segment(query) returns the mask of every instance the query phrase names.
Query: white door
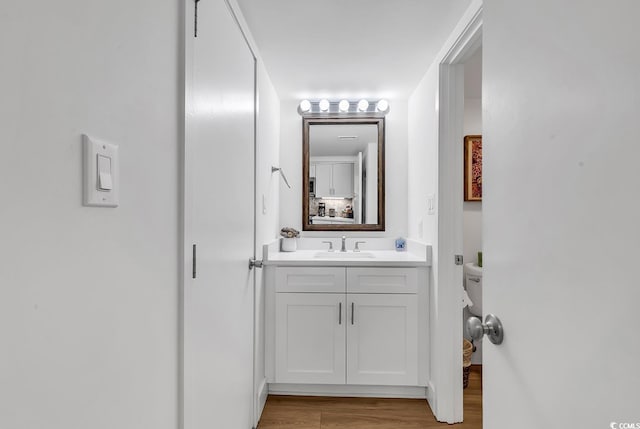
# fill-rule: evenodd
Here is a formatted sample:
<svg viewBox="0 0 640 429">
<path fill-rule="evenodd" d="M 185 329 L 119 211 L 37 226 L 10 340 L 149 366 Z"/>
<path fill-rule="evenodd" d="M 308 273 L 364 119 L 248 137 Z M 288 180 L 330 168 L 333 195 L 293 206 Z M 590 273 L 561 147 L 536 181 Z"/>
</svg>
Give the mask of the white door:
<svg viewBox="0 0 640 429">
<path fill-rule="evenodd" d="M 345 384 L 345 295 L 325 293 L 276 293 L 276 383 Z"/>
<path fill-rule="evenodd" d="M 491 429 L 517 428 L 640 428 L 640 390 L 638 313 L 640 306 L 638 263 L 640 259 L 640 224 L 638 119 L 640 115 L 640 59 L 637 30 L 640 1 L 607 2 L 588 0 L 572 4 L 557 1 L 515 2 L 485 0 L 483 40 L 484 175 L 483 228 L 484 246 L 483 311 L 501 317 L 505 332 L 504 344 L 496 346 L 484 339 L 484 427 Z"/>
<path fill-rule="evenodd" d="M 253 381 L 253 277 L 246 264 L 254 249 L 254 59 L 235 21 L 223 0 L 213 0 L 198 3 L 198 36 L 194 38 L 193 27 L 187 29 L 185 163 L 185 260 L 183 300 L 183 416 L 185 429 L 224 428 L 248 429 L 252 427 Z M 195 277 L 193 279 L 192 244 L 197 246 Z M 193 17 L 192 1 L 188 3 L 188 16 Z"/>
<path fill-rule="evenodd" d="M 417 295 L 411 294 L 347 294 L 348 311 L 347 332 L 347 383 L 367 385 L 405 385 L 414 386 L 418 384 L 417 371 L 418 350 Z"/>
</svg>

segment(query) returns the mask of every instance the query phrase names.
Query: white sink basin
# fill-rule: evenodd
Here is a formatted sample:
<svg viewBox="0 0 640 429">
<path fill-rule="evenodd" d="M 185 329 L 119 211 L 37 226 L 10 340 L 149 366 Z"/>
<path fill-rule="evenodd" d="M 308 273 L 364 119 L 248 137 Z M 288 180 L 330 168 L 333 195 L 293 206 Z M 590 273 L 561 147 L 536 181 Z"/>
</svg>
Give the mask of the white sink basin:
<svg viewBox="0 0 640 429">
<path fill-rule="evenodd" d="M 359 258 L 357 259 L 366 258 L 375 258 L 374 254 L 370 252 L 351 252 L 353 251 L 345 252 L 336 251 L 334 252 L 323 251 L 315 254 L 314 257 L 324 259 L 344 259 Z"/>
</svg>

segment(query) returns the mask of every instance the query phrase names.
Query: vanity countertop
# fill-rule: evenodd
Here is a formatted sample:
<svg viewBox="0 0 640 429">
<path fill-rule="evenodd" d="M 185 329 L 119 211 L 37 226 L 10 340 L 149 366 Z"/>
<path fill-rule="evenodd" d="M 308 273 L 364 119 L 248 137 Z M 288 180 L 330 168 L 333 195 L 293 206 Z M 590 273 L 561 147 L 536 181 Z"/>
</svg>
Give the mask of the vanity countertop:
<svg viewBox="0 0 640 429">
<path fill-rule="evenodd" d="M 416 254 L 406 251 L 401 252 L 393 250 L 370 250 L 359 252 L 350 251 L 343 253 L 338 251 L 330 252 L 319 250 L 298 250 L 294 252 L 269 252 L 264 261 L 264 265 L 299 266 L 349 266 L 402 267 L 429 266 L 428 260 Z"/>
<path fill-rule="evenodd" d="M 355 222 L 354 218 L 348 218 L 336 216 L 330 217 L 332 216 L 318 216 L 316 215 L 311 218 L 313 222 L 313 223 L 324 222 L 348 223 L 355 223 Z"/>
</svg>

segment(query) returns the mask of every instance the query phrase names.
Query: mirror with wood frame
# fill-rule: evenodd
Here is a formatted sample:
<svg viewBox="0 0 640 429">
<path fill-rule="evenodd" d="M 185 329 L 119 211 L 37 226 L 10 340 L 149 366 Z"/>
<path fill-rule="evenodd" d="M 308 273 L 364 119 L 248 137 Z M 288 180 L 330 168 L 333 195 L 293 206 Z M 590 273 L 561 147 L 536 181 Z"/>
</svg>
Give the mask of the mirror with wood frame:
<svg viewBox="0 0 640 429">
<path fill-rule="evenodd" d="M 384 162 L 385 130 L 383 117 L 303 117 L 303 231 L 385 231 L 385 174 Z"/>
</svg>

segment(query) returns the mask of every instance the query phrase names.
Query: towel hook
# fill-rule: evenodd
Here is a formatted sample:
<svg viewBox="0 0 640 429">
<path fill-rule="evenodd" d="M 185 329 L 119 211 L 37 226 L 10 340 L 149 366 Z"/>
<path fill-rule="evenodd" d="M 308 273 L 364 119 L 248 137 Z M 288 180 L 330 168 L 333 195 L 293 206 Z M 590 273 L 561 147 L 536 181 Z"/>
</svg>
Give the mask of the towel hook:
<svg viewBox="0 0 640 429">
<path fill-rule="evenodd" d="M 271 167 L 272 173 L 273 173 L 277 171 L 279 172 L 286 185 L 291 189 L 291 187 L 288 181 L 281 168 L 273 166 Z"/>
</svg>

